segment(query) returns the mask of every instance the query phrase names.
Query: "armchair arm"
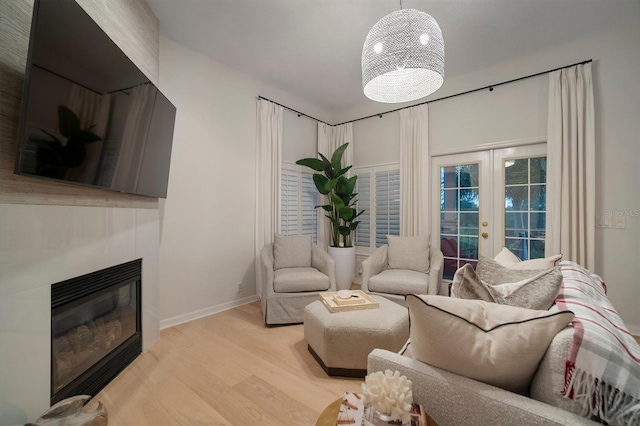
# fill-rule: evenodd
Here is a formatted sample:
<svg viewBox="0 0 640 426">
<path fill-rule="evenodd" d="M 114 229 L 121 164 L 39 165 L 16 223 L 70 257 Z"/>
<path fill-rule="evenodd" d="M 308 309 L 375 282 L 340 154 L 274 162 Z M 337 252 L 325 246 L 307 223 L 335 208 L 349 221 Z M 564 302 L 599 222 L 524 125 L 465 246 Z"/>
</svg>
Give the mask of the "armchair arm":
<svg viewBox="0 0 640 426">
<path fill-rule="evenodd" d="M 335 260 L 325 251 L 316 245 L 312 245 L 312 257 L 311 266 L 329 277 L 330 282 L 330 286 L 329 291 L 336 291 L 335 266 Z"/>
<path fill-rule="evenodd" d="M 361 287 L 364 292 L 369 292 L 368 286 L 368 282 L 370 278 L 378 274 L 388 268 L 388 245 L 383 245 L 377 249 L 366 259 L 362 263 L 362 283 Z"/>
<path fill-rule="evenodd" d="M 432 248 L 431 255 L 430 264 L 429 281 L 428 294 L 433 295 L 441 295 L 448 296 L 448 291 L 447 286 L 443 284 L 443 270 L 444 260 L 443 253 L 439 250 L 433 250 Z"/>
</svg>

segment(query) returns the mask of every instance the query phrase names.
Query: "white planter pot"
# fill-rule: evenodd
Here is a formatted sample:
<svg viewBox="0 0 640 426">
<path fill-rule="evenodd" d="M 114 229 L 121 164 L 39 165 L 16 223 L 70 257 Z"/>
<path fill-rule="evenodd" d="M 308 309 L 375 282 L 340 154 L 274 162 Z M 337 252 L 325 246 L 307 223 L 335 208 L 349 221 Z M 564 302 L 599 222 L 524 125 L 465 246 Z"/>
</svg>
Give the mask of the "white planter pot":
<svg viewBox="0 0 640 426">
<path fill-rule="evenodd" d="M 350 289 L 353 280 L 355 268 L 355 247 L 328 247 L 328 254 L 335 260 L 336 272 L 336 282 L 337 290 L 341 290 Z"/>
</svg>

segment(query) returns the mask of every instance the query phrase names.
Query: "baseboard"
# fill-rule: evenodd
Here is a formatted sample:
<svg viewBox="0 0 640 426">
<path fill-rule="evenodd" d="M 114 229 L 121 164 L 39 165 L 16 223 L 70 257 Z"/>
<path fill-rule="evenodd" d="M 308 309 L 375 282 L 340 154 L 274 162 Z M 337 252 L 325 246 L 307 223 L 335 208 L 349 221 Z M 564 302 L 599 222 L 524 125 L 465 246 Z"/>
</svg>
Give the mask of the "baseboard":
<svg viewBox="0 0 640 426">
<path fill-rule="evenodd" d="M 201 318 L 247 304 L 252 303 L 258 300 L 257 294 L 240 299 L 213 306 L 177 316 L 160 320 L 160 330 Z"/>
</svg>

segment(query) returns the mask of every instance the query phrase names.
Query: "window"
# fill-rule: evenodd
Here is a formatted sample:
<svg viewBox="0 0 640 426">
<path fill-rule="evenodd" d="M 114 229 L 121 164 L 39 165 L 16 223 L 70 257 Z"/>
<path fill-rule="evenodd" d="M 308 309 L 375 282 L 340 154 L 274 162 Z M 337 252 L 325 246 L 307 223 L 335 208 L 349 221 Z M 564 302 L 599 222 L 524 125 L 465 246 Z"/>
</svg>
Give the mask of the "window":
<svg viewBox="0 0 640 426">
<path fill-rule="evenodd" d="M 281 177 L 281 211 L 280 232 L 284 235 L 306 235 L 311 236 L 314 244 L 317 243 L 318 214 L 315 208 L 318 198 L 318 194 L 313 181 L 312 174 L 304 170 L 295 164 L 283 163 Z"/>
<path fill-rule="evenodd" d="M 354 170 L 358 177 L 356 191 L 358 195 L 358 211 L 364 209 L 365 213 L 359 217 L 360 223 L 356 231 L 355 240 L 356 247 L 361 247 L 363 252 L 372 252 L 375 248 L 387 243 L 387 235 L 399 235 L 400 209 L 400 177 L 398 163 L 389 165 L 358 168 Z"/>
</svg>

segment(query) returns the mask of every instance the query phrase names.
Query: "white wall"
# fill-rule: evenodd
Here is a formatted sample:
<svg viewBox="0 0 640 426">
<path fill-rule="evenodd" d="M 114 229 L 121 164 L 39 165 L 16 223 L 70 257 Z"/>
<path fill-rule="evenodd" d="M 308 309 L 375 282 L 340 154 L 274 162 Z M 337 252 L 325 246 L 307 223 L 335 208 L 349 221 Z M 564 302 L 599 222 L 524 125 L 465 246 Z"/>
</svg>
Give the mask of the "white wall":
<svg viewBox="0 0 640 426">
<path fill-rule="evenodd" d="M 254 268 L 254 241 L 256 97 L 260 95 L 322 119 L 328 117 L 328 113 L 212 60 L 169 39 L 161 38 L 160 47 L 161 89 L 177 108 L 177 114 L 167 201 L 161 203 L 162 224 L 160 254 L 160 315 L 163 327 L 243 303 L 255 297 Z M 284 125 L 293 132 L 285 132 L 284 141 L 285 158 L 294 161 L 301 157 L 315 155 L 315 122 L 285 112 Z M 236 293 L 236 282 L 243 282 L 243 292 Z"/>
<path fill-rule="evenodd" d="M 621 214 L 629 210 L 632 214 L 626 217 L 626 229 L 596 229 L 596 272 L 603 277 L 608 287 L 609 297 L 628 326 L 636 333 L 640 333 L 640 312 L 637 308 L 640 300 L 640 218 L 633 213 L 640 210 L 640 189 L 637 169 L 640 158 L 640 79 L 640 2 L 617 3 L 619 17 L 615 27 L 522 58 L 471 74 L 446 80 L 444 87 L 431 98 L 438 98 L 593 58 L 595 84 L 597 141 L 596 154 L 596 215 L 604 215 L 606 211 Z M 540 137 L 546 134 L 548 78 L 545 76 L 497 87 L 493 92 L 483 91 L 430 104 L 430 148 L 433 152 L 487 143 Z M 357 122 L 354 126 L 354 164 L 359 165 L 370 164 L 374 159 L 384 163 L 397 158 L 399 126 L 393 118 L 384 116 Z M 343 121 L 375 113 L 370 106 L 341 112 Z M 396 136 L 377 137 L 382 120 L 387 120 Z M 383 151 L 386 158 L 380 158 Z"/>
</svg>

